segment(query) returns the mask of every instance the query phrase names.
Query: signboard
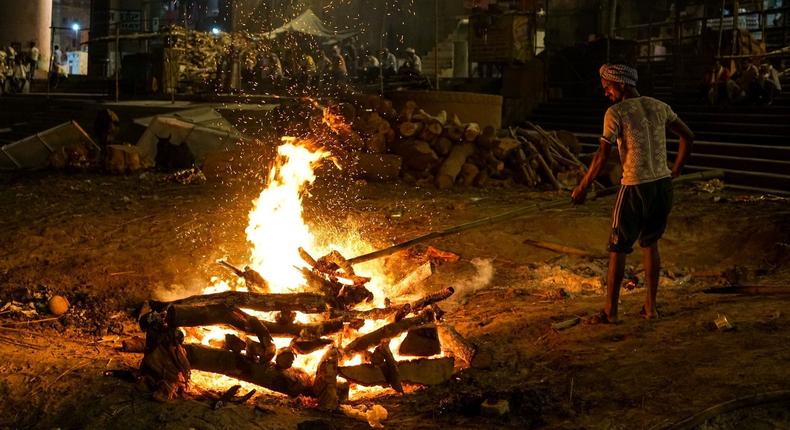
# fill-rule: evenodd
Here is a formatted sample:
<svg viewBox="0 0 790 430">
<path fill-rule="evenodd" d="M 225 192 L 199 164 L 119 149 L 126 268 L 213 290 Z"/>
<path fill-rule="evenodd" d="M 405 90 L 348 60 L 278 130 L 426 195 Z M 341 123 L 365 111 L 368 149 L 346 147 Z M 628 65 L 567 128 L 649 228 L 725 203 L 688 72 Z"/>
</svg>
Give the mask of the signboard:
<svg viewBox="0 0 790 430">
<path fill-rule="evenodd" d="M 138 32 L 142 30 L 142 10 L 131 10 L 109 9 L 109 22 L 112 28 L 119 24 L 121 32 Z"/>
</svg>

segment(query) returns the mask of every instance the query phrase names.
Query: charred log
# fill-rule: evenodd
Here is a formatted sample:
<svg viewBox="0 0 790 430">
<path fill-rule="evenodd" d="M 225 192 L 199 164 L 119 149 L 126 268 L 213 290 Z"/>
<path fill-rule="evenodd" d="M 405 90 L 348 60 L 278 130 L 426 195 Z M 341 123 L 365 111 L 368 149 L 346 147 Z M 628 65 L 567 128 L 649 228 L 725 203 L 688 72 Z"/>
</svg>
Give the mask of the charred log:
<svg viewBox="0 0 790 430">
<path fill-rule="evenodd" d="M 434 359 L 421 359 L 397 362 L 398 371 L 402 381 L 406 383 L 425 385 L 435 385 L 440 384 L 450 379 L 453 372 L 454 360 L 450 356 Z M 340 367 L 339 374 L 349 381 L 366 386 L 386 386 L 388 382 L 381 368 L 373 364 L 362 364 L 354 366 Z"/>
<path fill-rule="evenodd" d="M 279 369 L 269 363 L 254 363 L 242 356 L 229 351 L 211 348 L 193 344 L 189 344 L 184 347 L 188 361 L 193 369 L 226 375 L 242 380 L 294 397 L 301 395 L 312 395 L 310 377 L 304 371 L 294 368 L 285 370 Z"/>
<path fill-rule="evenodd" d="M 192 296 L 171 302 L 152 301 L 148 303 L 154 311 L 163 311 L 168 305 L 176 304 L 202 306 L 220 304 L 230 307 L 248 308 L 260 311 L 299 311 L 307 313 L 322 313 L 332 304 L 328 298 L 321 294 L 309 293 L 275 294 L 263 294 L 247 292 L 229 291 L 226 292 Z"/>
</svg>

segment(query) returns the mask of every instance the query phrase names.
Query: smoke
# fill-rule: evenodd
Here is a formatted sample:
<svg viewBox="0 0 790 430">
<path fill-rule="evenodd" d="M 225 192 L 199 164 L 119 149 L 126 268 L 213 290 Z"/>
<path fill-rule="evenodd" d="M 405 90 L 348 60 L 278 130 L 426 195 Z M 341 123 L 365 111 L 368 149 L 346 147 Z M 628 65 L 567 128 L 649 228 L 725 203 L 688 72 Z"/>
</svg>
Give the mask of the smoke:
<svg viewBox="0 0 790 430">
<path fill-rule="evenodd" d="M 452 298 L 459 300 L 474 294 L 479 290 L 489 285 L 493 279 L 494 269 L 491 259 L 473 258 L 470 262 L 474 265 L 475 273 L 461 279 L 453 285 L 456 291 Z"/>
</svg>

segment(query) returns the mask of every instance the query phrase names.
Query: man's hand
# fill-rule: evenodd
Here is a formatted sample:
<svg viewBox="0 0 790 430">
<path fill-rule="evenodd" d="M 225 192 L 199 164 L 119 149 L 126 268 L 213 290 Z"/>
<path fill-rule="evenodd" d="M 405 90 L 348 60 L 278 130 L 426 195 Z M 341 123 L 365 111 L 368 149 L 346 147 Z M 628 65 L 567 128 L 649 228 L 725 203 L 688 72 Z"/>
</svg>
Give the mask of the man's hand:
<svg viewBox="0 0 790 430">
<path fill-rule="evenodd" d="M 681 175 L 679 168 L 673 168 L 671 174 L 672 179 L 674 179 Z"/>
<path fill-rule="evenodd" d="M 579 183 L 574 189 L 571 194 L 571 200 L 574 205 L 582 204 L 585 202 L 587 193 L 588 192 L 588 188 Z"/>
</svg>

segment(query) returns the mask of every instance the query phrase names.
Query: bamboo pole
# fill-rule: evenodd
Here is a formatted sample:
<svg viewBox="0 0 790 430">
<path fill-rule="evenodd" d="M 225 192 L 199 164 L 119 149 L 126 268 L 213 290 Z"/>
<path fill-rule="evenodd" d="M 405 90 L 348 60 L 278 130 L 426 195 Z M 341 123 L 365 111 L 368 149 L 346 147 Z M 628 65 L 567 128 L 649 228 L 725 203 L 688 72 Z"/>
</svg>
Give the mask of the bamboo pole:
<svg viewBox="0 0 790 430">
<path fill-rule="evenodd" d="M 542 211 L 548 209 L 561 207 L 569 205 L 567 198 L 537 203 L 515 209 L 496 215 L 476 220 L 471 222 L 450 227 L 446 229 L 432 232 L 380 250 L 358 256 L 347 260 L 351 264 L 357 264 L 386 256 L 405 248 L 421 243 L 469 230 L 517 218 L 521 216 Z M 673 180 L 674 184 L 696 180 L 707 180 L 723 177 L 723 172 L 719 170 L 713 170 L 684 175 Z M 604 189 L 594 194 L 594 198 L 608 196 L 619 190 L 619 186 Z"/>
</svg>

